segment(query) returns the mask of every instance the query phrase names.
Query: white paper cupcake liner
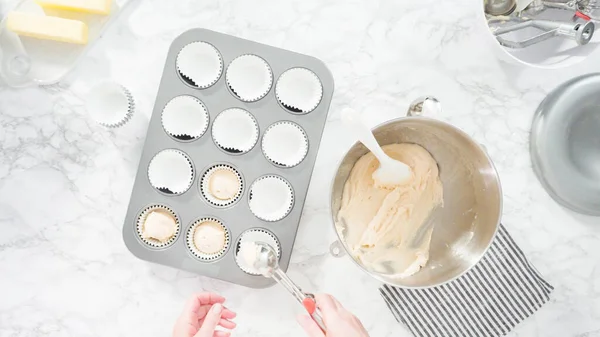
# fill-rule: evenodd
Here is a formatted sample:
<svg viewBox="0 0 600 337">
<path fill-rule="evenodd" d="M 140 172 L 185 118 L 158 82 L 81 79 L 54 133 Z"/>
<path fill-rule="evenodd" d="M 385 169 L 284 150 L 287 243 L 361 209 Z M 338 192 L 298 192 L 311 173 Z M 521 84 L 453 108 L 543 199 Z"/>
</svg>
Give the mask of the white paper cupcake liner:
<svg viewBox="0 0 600 337">
<path fill-rule="evenodd" d="M 176 63 L 177 70 L 181 77 L 187 84 L 200 89 L 208 88 L 216 83 L 220 77 L 223 71 L 223 63 L 222 58 L 218 50 L 210 44 L 205 42 L 195 42 L 187 45 L 181 49 L 177 56 Z"/>
<path fill-rule="evenodd" d="M 186 95 L 182 95 L 171 99 L 164 107 L 161 115 L 161 119 L 164 130 L 172 137 L 179 140 L 186 141 L 194 140 L 200 138 L 207 130 L 209 123 L 209 114 L 204 104 L 198 99 L 192 96 Z"/>
<path fill-rule="evenodd" d="M 148 177 L 151 185 L 156 189 L 163 193 L 171 195 L 177 195 L 186 192 L 192 185 L 194 177 L 194 169 L 190 157 L 182 151 L 173 149 L 166 149 L 156 154 L 149 163 L 148 170 Z"/>
<path fill-rule="evenodd" d="M 305 68 L 293 68 L 284 72 L 277 81 L 275 88 L 275 93 L 278 100 L 288 111 L 295 113 L 308 113 L 314 110 L 321 101 L 323 93 L 323 87 L 317 75 L 311 71 Z"/>
<path fill-rule="evenodd" d="M 272 222 L 278 221 L 287 216 L 292 209 L 294 204 L 294 193 L 291 184 L 281 177 L 273 175 L 268 175 L 256 179 L 252 184 L 249 191 L 249 207 L 252 213 L 258 218 L 265 221 Z"/>
<path fill-rule="evenodd" d="M 273 124 L 266 129 L 262 139 L 262 151 L 266 158 L 271 162 L 276 165 L 284 167 L 294 167 L 304 160 L 308 152 L 308 137 L 302 128 L 298 125 L 294 123 L 286 121 L 282 121 Z"/>
<path fill-rule="evenodd" d="M 235 96 L 241 100 L 247 102 L 257 101 L 266 96 L 271 88 L 273 81 L 273 76 L 271 68 L 265 60 L 255 55 L 247 54 L 238 57 L 231 62 L 226 71 L 226 77 L 227 85 Z"/>
<path fill-rule="evenodd" d="M 261 242 L 270 245 L 276 252 L 278 260 L 281 254 L 281 250 L 279 242 L 275 235 L 268 231 L 264 229 L 260 228 L 255 229 L 250 229 L 242 233 L 237 243 L 235 253 L 235 259 L 237 264 L 241 270 L 248 274 L 253 275 L 261 275 L 253 266 L 249 265 L 243 257 L 239 254 L 241 246 L 246 242 Z"/>
<path fill-rule="evenodd" d="M 110 82 L 102 82 L 91 89 L 85 97 L 85 102 L 86 108 L 91 117 L 99 124 L 108 128 L 115 128 L 120 127 L 127 123 L 131 118 L 135 109 L 135 103 L 130 91 L 118 83 Z"/>
<path fill-rule="evenodd" d="M 228 228 L 224 225 L 222 221 L 212 217 L 206 217 L 194 221 L 187 231 L 186 240 L 186 245 L 192 255 L 198 259 L 205 261 L 213 261 L 222 257 L 228 250 L 230 243 L 230 233 Z M 223 231 L 222 246 L 219 244 L 219 249 L 215 252 L 207 252 L 202 250 L 202 247 L 198 247 L 195 242 L 196 231 L 202 226 L 207 226 L 207 222 L 213 222 L 218 224 Z M 204 238 L 204 240 L 209 240 L 209 238 Z M 222 238 L 213 238 L 216 240 Z"/>
<path fill-rule="evenodd" d="M 237 154 L 245 153 L 251 150 L 255 145 L 258 139 L 259 135 L 258 123 L 252 114 L 245 110 L 237 108 L 233 108 L 222 111 L 215 119 L 212 128 L 212 136 L 216 145 L 228 153 Z"/>
<path fill-rule="evenodd" d="M 244 184 L 241 174 L 232 166 L 224 164 L 219 164 L 209 168 L 205 172 L 200 180 L 200 191 L 205 200 L 212 205 L 218 207 L 225 207 L 233 204 L 239 200 L 243 192 Z M 213 185 L 218 184 L 228 183 L 224 181 L 214 180 L 220 178 L 215 175 L 225 172 L 233 176 L 237 179 L 238 187 L 234 194 L 229 198 L 228 198 L 220 194 L 213 189 L 220 189 L 222 194 L 228 188 Z"/>
<path fill-rule="evenodd" d="M 181 226 L 179 218 L 175 212 L 171 208 L 164 205 L 158 204 L 154 204 L 146 207 L 138 216 L 136 222 L 136 230 L 138 237 L 143 243 L 152 248 L 165 248 L 173 244 L 177 239 L 179 235 Z M 145 221 L 149 214 L 157 211 L 163 212 L 172 216 L 176 223 L 177 227 L 175 233 L 168 241 L 164 242 L 151 238 L 143 238 L 144 225 Z"/>
</svg>

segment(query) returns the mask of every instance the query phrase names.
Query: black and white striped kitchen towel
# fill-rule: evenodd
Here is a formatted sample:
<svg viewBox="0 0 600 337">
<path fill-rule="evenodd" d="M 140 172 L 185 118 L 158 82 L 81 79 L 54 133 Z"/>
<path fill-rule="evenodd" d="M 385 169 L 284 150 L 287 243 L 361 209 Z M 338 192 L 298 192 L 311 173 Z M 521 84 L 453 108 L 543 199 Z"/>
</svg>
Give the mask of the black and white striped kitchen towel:
<svg viewBox="0 0 600 337">
<path fill-rule="evenodd" d="M 553 288 L 527 260 L 522 250 L 518 247 L 505 228 L 501 225 L 496 237 L 490 248 L 479 263 L 468 272 L 455 280 L 444 285 L 427 289 L 403 289 L 386 285 L 380 288 L 380 293 L 397 320 L 407 326 L 415 337 L 456 337 L 490 337 L 503 336 L 523 320 L 531 315 L 548 301 Z"/>
</svg>

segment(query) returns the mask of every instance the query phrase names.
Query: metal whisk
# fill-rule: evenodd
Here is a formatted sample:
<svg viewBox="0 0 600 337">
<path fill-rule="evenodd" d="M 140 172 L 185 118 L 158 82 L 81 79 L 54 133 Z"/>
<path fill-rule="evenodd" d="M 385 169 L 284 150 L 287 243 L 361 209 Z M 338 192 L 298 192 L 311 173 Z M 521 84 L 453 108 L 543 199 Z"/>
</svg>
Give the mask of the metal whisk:
<svg viewBox="0 0 600 337">
<path fill-rule="evenodd" d="M 600 18 L 594 15 L 593 11 L 600 8 L 600 4 L 595 0 L 574 0 L 564 1 L 551 0 L 543 2 L 545 8 L 550 8 L 566 10 L 573 11 L 575 16 L 583 19 L 587 21 L 591 21 L 600 22 Z"/>
</svg>

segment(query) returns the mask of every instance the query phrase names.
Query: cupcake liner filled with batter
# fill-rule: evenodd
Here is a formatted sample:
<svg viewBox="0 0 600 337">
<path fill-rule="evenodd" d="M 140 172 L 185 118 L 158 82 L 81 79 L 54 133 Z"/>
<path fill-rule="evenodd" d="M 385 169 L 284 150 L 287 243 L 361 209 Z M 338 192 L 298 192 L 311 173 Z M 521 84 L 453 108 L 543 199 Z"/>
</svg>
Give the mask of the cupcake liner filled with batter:
<svg viewBox="0 0 600 337">
<path fill-rule="evenodd" d="M 187 45 L 181 49 L 177 56 L 176 63 L 177 70 L 183 81 L 193 87 L 202 89 L 207 88 L 215 84 L 220 77 L 223 71 L 223 63 L 222 58 L 218 50 L 210 44 L 205 42 L 195 42 Z"/>
<path fill-rule="evenodd" d="M 230 234 L 228 228 L 218 219 L 211 217 L 206 217 L 194 221 L 187 232 L 186 239 L 186 244 L 190 252 L 197 258 L 204 261 L 213 261 L 221 257 L 226 253 L 230 243 Z"/>
<path fill-rule="evenodd" d="M 249 207 L 253 214 L 258 218 L 265 221 L 273 222 L 278 221 L 287 216 L 293 207 L 294 201 L 294 193 L 291 184 L 281 177 L 273 175 L 269 175 L 258 178 L 254 181 L 250 188 L 249 195 Z"/>
<path fill-rule="evenodd" d="M 178 217 L 172 209 L 163 205 L 155 204 L 147 207 L 138 215 L 136 223 L 136 231 L 141 241 L 152 248 L 164 248 L 170 246 L 178 237 L 180 230 L 180 222 Z"/>
<path fill-rule="evenodd" d="M 192 96 L 186 95 L 182 95 L 171 99 L 164 107 L 161 115 L 161 119 L 164 130 L 172 137 L 179 140 L 186 141 L 194 140 L 200 138 L 207 130 L 209 123 L 209 114 L 204 104 L 198 99 Z"/>
<path fill-rule="evenodd" d="M 231 62 L 228 67 L 226 73 L 226 77 L 227 85 L 235 96 L 241 100 L 247 102 L 251 102 L 259 100 L 265 96 L 271 88 L 273 81 L 273 76 L 271 68 L 265 60 L 258 56 L 249 54 L 245 54 L 238 57 Z"/>
<path fill-rule="evenodd" d="M 275 93 L 278 100 L 285 108 L 291 112 L 301 114 L 308 113 L 314 110 L 320 102 L 323 94 L 323 87 L 317 75 L 311 71 L 305 68 L 293 68 L 284 72 L 277 81 L 275 88 Z"/>
<path fill-rule="evenodd" d="M 200 190 L 202 195 L 211 205 L 219 207 L 225 207 L 233 204 L 240 198 L 243 192 L 243 180 L 241 174 L 232 166 L 225 164 L 219 164 L 209 168 L 203 175 L 200 181 Z"/>
<path fill-rule="evenodd" d="M 300 126 L 292 122 L 284 121 L 272 124 L 268 127 L 265 132 L 262 139 L 262 150 L 266 158 L 272 163 L 278 166 L 287 167 L 294 167 L 304 160 L 308 152 L 308 139 L 306 134 Z"/>
<path fill-rule="evenodd" d="M 215 144 L 228 153 L 237 154 L 245 153 L 251 150 L 257 142 L 259 135 L 258 123 L 252 114 L 244 109 L 236 108 L 232 108 L 223 111 L 214 120 L 212 128 L 212 136 Z"/>
<path fill-rule="evenodd" d="M 179 150 L 171 149 L 167 149 L 161 151 L 154 156 L 150 162 L 148 168 L 148 177 L 151 185 L 160 192 L 171 195 L 177 195 L 186 192 L 192 185 L 194 178 L 194 169 L 191 160 L 187 154 Z"/>
<path fill-rule="evenodd" d="M 255 253 L 255 242 L 261 242 L 270 245 L 275 251 L 279 260 L 281 252 L 281 250 L 279 242 L 273 233 L 261 228 L 254 229 L 250 229 L 242 233 L 236 245 L 235 258 L 237 265 L 246 273 L 252 275 L 261 275 L 252 265 L 253 257 L 253 253 Z"/>
</svg>

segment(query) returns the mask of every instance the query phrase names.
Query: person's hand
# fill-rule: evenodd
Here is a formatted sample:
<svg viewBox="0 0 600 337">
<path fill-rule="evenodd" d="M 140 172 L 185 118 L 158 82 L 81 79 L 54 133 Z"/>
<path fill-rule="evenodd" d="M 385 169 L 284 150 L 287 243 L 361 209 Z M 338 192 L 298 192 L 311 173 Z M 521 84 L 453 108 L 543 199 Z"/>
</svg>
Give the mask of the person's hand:
<svg viewBox="0 0 600 337">
<path fill-rule="evenodd" d="M 324 333 L 312 318 L 307 315 L 298 316 L 298 321 L 309 337 L 369 337 L 368 333 L 358 318 L 344 308 L 335 298 L 330 295 L 324 294 L 317 294 L 315 297 L 316 303 L 321 312 L 326 329 L 326 333 Z"/>
<path fill-rule="evenodd" d="M 184 310 L 176 322 L 173 332 L 173 337 L 230 337 L 230 331 L 222 331 L 216 330 L 218 326 L 227 329 L 232 329 L 236 327 L 235 323 L 231 321 L 237 315 L 223 306 L 225 298 L 219 295 L 208 293 L 199 293 L 191 297 L 186 304 Z"/>
</svg>

